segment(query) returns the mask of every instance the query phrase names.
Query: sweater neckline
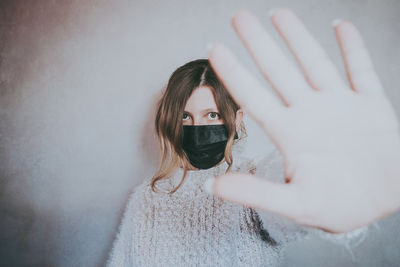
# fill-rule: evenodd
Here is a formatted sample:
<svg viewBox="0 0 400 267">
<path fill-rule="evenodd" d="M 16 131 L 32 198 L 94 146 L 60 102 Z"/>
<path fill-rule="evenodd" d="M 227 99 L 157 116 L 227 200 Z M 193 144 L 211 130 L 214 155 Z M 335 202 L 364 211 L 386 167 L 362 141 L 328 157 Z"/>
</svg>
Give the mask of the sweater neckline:
<svg viewBox="0 0 400 267">
<path fill-rule="evenodd" d="M 187 176 L 207 176 L 212 175 L 216 176 L 221 174 L 225 172 L 229 165 L 225 162 L 227 161 L 224 161 L 218 165 L 212 167 L 207 169 L 189 170 L 187 170 Z M 184 170 L 182 167 L 178 167 L 178 172 L 183 174 Z"/>
</svg>

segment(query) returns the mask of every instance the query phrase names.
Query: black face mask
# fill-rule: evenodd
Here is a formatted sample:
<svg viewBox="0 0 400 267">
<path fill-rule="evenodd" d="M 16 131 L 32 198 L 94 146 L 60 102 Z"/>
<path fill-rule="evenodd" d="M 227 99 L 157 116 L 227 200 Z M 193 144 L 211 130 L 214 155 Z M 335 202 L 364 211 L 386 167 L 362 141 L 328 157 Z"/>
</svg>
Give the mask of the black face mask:
<svg viewBox="0 0 400 267">
<path fill-rule="evenodd" d="M 184 132 L 182 148 L 186 153 L 191 164 L 195 167 L 201 169 L 208 169 L 216 165 L 224 158 L 224 154 L 228 137 L 228 133 L 224 124 L 220 124 L 216 125 L 184 125 L 183 128 Z M 237 132 L 234 139 L 238 139 Z"/>
</svg>

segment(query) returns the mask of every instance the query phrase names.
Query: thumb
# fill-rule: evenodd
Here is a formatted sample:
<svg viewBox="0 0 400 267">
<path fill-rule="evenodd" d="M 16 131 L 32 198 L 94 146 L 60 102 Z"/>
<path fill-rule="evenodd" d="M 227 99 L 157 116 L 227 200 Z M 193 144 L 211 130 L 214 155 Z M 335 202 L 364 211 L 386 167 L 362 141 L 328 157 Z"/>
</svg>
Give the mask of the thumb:
<svg viewBox="0 0 400 267">
<path fill-rule="evenodd" d="M 295 220 L 303 217 L 303 206 L 299 199 L 298 188 L 295 184 L 285 184 L 270 182 L 256 176 L 248 174 L 235 172 L 230 172 L 232 173 L 219 176 L 215 178 L 209 178 L 204 185 L 207 192 L 229 201 L 255 208 L 276 213 Z"/>
</svg>

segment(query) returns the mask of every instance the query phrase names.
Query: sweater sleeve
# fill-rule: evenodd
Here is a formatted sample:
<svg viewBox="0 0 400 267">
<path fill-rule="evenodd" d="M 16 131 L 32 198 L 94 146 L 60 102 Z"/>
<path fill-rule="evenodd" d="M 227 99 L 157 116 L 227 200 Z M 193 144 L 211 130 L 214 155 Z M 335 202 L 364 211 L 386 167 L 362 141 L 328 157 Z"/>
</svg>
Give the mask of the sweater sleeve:
<svg viewBox="0 0 400 267">
<path fill-rule="evenodd" d="M 318 229 L 297 224 L 281 216 L 269 212 L 259 211 L 264 224 L 267 229 L 274 238 L 282 245 L 289 242 L 314 236 L 321 238 L 346 247 L 350 251 L 364 240 L 368 233 L 370 226 L 365 226 L 346 233 L 338 233 L 340 234 L 331 233 Z M 251 161 L 253 163 L 248 165 L 252 173 L 260 177 L 264 177 L 270 181 L 284 183 L 284 174 L 282 158 L 278 150 L 274 149 L 271 153 L 266 156 L 260 156 Z"/>
<path fill-rule="evenodd" d="M 107 267 L 121 267 L 134 266 L 133 255 L 133 238 L 135 222 L 135 213 L 137 210 L 137 204 L 135 191 L 130 193 L 128 201 L 123 214 L 122 219 L 115 237 L 109 257 L 106 264 Z"/>
</svg>

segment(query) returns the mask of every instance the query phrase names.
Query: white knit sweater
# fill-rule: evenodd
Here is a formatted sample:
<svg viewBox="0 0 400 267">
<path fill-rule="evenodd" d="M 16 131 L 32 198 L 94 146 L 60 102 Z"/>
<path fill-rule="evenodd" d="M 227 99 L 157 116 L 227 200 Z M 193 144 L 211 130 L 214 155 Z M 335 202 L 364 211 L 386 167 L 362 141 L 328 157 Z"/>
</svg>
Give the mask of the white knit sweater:
<svg viewBox="0 0 400 267">
<path fill-rule="evenodd" d="M 211 176 L 216 176 L 223 173 L 228 165 L 224 163 L 206 170 L 189 171 L 182 186 L 172 195 L 161 193 L 154 193 L 149 185 L 151 178 L 146 179 L 132 190 L 107 263 L 107 267 L 140 266 L 236 266 L 278 266 L 282 255 L 282 248 L 291 241 L 301 238 L 309 237 L 311 233 L 315 233 L 324 238 L 339 242 L 348 247 L 363 240 L 368 229 L 364 227 L 346 234 L 332 234 L 295 224 L 279 216 L 271 214 L 261 220 L 259 214 L 254 209 L 232 203 L 206 193 L 203 187 L 204 181 Z M 231 171 L 251 172 L 266 178 L 274 180 L 283 180 L 279 153 L 275 150 L 266 157 L 255 159 L 246 159 L 241 154 L 243 147 L 236 142 L 233 147 L 233 154 L 234 162 Z M 171 178 L 157 183 L 157 187 L 166 190 L 170 189 L 179 183 L 183 174 L 183 170 L 179 168 Z"/>
</svg>

